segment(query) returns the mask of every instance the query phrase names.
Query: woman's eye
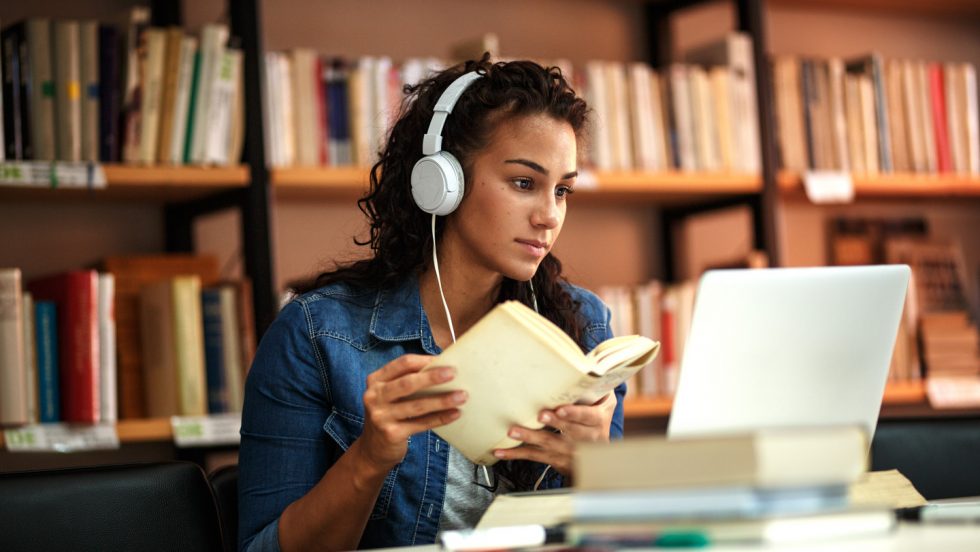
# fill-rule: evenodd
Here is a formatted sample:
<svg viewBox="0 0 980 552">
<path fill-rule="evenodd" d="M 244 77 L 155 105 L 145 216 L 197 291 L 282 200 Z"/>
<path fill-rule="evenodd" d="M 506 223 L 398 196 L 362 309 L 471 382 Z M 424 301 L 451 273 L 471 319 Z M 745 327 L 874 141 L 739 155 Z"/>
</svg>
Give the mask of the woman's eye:
<svg viewBox="0 0 980 552">
<path fill-rule="evenodd" d="M 525 178 L 519 178 L 512 180 L 515 186 L 522 190 L 527 190 L 531 188 L 533 183 L 531 179 Z"/>
<path fill-rule="evenodd" d="M 565 186 L 559 186 L 556 190 L 556 196 L 561 198 L 566 197 L 574 193 L 574 191 L 571 187 Z"/>
</svg>

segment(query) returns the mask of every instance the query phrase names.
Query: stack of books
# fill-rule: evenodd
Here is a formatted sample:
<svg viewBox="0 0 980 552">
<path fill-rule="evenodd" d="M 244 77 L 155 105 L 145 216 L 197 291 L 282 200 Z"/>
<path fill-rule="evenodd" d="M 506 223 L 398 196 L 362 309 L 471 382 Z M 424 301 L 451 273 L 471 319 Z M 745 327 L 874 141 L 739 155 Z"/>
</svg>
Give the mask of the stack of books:
<svg viewBox="0 0 980 552">
<path fill-rule="evenodd" d="M 658 546 L 681 541 L 689 545 L 715 543 L 782 544 L 890 533 L 896 525 L 895 514 L 890 507 L 854 499 L 853 486 L 866 475 L 867 437 L 859 428 L 839 427 L 764 431 L 742 435 L 668 440 L 662 437 L 645 437 L 606 444 L 581 444 L 576 455 L 574 492 L 561 495 L 533 494 L 498 498 L 487 512 L 477 528 L 503 527 L 515 522 L 561 526 L 566 543 L 577 546 Z M 528 519 L 528 511 L 545 511 L 548 519 Z M 533 506 L 530 501 L 549 502 Z"/>
</svg>

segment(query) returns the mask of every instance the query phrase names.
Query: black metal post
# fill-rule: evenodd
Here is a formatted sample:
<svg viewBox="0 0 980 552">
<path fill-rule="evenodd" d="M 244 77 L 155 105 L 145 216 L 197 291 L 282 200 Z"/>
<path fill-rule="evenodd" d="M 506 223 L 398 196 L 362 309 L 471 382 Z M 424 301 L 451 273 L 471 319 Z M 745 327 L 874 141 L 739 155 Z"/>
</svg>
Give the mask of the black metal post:
<svg viewBox="0 0 980 552">
<path fill-rule="evenodd" d="M 229 8 L 232 36 L 239 41 L 244 53 L 244 89 L 246 118 L 245 131 L 244 157 L 250 168 L 251 180 L 242 203 L 242 233 L 245 269 L 253 284 L 253 299 L 255 311 L 256 335 L 260 336 L 271 323 L 277 313 L 272 263 L 273 251 L 271 240 L 271 193 L 269 175 L 266 165 L 264 143 L 263 107 L 261 94 L 263 49 L 261 38 L 261 14 L 258 0 L 229 0 Z"/>
<path fill-rule="evenodd" d="M 765 0 L 736 0 L 739 30 L 748 33 L 752 39 L 760 135 L 762 180 L 763 189 L 757 201 L 753 201 L 754 222 L 756 247 L 766 251 L 771 266 L 780 266 L 781 262 L 778 235 L 776 229 L 776 212 L 778 200 L 778 193 L 776 165 L 777 157 L 773 116 L 774 110 L 768 62 L 766 57 L 767 41 L 765 30 Z"/>
</svg>

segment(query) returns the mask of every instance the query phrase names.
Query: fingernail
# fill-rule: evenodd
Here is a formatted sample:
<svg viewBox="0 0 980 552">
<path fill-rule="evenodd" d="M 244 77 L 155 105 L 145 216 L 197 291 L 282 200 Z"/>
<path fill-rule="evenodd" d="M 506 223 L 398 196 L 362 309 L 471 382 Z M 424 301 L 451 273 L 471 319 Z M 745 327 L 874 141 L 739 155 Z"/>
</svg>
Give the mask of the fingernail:
<svg viewBox="0 0 980 552">
<path fill-rule="evenodd" d="M 540 421 L 543 423 L 550 423 L 552 420 L 552 416 L 548 413 L 542 413 L 540 417 Z"/>
<path fill-rule="evenodd" d="M 513 429 L 509 431 L 509 437 L 517 439 L 521 438 L 521 431 L 517 429 Z"/>
<path fill-rule="evenodd" d="M 501 450 L 497 450 L 493 453 L 496 458 L 501 458 L 501 459 L 505 457 L 505 452 Z"/>
<path fill-rule="evenodd" d="M 452 378 L 453 374 L 453 369 L 449 367 L 441 368 L 438 375 L 440 379 L 444 380 L 448 380 Z"/>
<path fill-rule="evenodd" d="M 561 408 L 556 411 L 556 414 L 561 418 L 565 418 L 568 414 L 566 410 L 567 409 Z"/>
<path fill-rule="evenodd" d="M 457 404 L 465 402 L 467 395 L 465 391 L 457 391 L 452 394 L 452 401 Z"/>
</svg>

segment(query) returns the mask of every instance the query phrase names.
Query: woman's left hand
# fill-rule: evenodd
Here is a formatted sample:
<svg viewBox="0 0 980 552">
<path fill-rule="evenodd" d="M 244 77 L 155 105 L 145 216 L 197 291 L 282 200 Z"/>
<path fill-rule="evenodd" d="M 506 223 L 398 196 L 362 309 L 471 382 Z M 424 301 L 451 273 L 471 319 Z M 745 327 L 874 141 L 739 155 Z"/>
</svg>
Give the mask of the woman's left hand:
<svg viewBox="0 0 980 552">
<path fill-rule="evenodd" d="M 612 391 L 594 405 L 563 405 L 551 410 L 542 410 L 539 414 L 539 421 L 545 424 L 545 428 L 535 430 L 520 426 L 513 426 L 508 433 L 510 437 L 523 442 L 520 446 L 508 449 L 496 449 L 494 453 L 496 457 L 505 460 L 528 460 L 549 465 L 564 476 L 569 477 L 573 475 L 573 458 L 576 442 L 608 442 L 611 422 L 617 402 L 615 395 Z M 555 433 L 549 427 L 560 431 Z"/>
</svg>

